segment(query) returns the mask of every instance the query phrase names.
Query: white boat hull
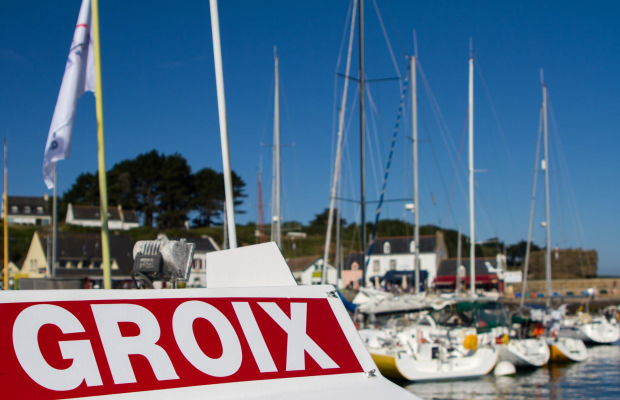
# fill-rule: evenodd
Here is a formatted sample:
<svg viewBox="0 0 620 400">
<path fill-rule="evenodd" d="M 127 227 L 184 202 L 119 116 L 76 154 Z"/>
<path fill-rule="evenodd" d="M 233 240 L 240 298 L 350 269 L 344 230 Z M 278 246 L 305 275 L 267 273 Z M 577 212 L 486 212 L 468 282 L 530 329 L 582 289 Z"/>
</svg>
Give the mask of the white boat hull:
<svg viewBox="0 0 620 400">
<path fill-rule="evenodd" d="M 617 323 L 610 323 L 605 317 L 583 318 L 576 318 L 566 319 L 562 322 L 560 330 L 560 336 L 578 339 L 582 340 L 585 344 L 610 344 L 620 340 L 620 329 Z"/>
<path fill-rule="evenodd" d="M 454 347 L 444 343 L 440 343 L 429 337 L 433 330 L 409 329 L 397 334 L 391 329 L 364 329 L 359 332 L 377 366 L 382 374 L 393 379 L 405 380 L 413 382 L 473 378 L 485 375 L 492 371 L 499 357 L 498 350 L 490 346 L 483 346 L 473 350 L 466 350 L 460 346 Z"/>
<path fill-rule="evenodd" d="M 493 347 L 487 347 L 478 349 L 470 355 L 459 357 L 447 357 L 446 359 L 438 358 L 430 360 L 417 360 L 412 356 L 404 352 L 394 354 L 387 352 L 370 351 L 373 359 L 383 375 L 395 379 L 402 379 L 414 382 L 440 380 L 462 379 L 479 377 L 488 374 L 494 367 L 498 358 L 498 352 Z"/>
<path fill-rule="evenodd" d="M 548 338 L 547 342 L 549 346 L 550 354 L 550 361 L 555 362 L 581 362 L 586 360 L 588 356 L 587 348 L 582 340 L 573 338 L 563 337 L 559 337 L 555 338 Z"/>
<path fill-rule="evenodd" d="M 540 367 L 547 364 L 550 358 L 550 352 L 547 343 L 542 339 L 512 339 L 506 344 L 498 345 L 499 351 L 499 361 L 508 361 L 515 365 L 518 368 L 533 368 Z"/>
</svg>

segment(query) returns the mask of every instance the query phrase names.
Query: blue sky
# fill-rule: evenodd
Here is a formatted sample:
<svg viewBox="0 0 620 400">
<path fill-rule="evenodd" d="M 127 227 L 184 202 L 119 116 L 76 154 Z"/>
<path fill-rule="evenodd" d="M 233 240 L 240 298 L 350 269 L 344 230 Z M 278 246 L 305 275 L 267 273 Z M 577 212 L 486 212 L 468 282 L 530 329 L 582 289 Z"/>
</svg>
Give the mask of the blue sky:
<svg viewBox="0 0 620 400">
<path fill-rule="evenodd" d="M 527 237 L 528 223 L 541 98 L 540 68 L 544 68 L 550 98 L 552 246 L 597 249 L 600 274 L 618 275 L 620 259 L 616 239 L 620 218 L 616 203 L 620 195 L 619 178 L 620 75 L 620 32 L 617 26 L 620 4 L 614 1 L 376 1 L 392 51 L 388 49 L 373 1 L 366 0 L 366 79 L 396 77 L 393 58 L 403 76 L 416 32 L 419 59 L 426 81 L 419 77 L 420 163 L 420 221 L 469 232 L 467 196 L 467 146 L 461 147 L 466 119 L 469 42 L 472 37 L 476 61 L 475 84 L 475 168 L 486 171 L 476 174 L 476 239 L 483 240 L 496 236 L 511 244 Z M 269 219 L 273 101 L 273 47 L 277 45 L 280 61 L 283 192 L 283 218 L 307 223 L 327 207 L 332 166 L 336 108 L 344 81 L 335 75 L 344 71 L 346 52 L 341 48 L 350 1 L 228 1 L 220 1 L 220 20 L 232 167 L 247 182 L 245 214 L 237 217 L 238 222 L 257 221 L 257 172 L 262 169 L 264 214 Z M 222 170 L 208 1 L 171 2 L 103 0 L 100 5 L 106 167 L 154 149 L 166 154 L 180 153 L 195 171 L 205 167 Z M 9 139 L 9 195 L 42 195 L 46 192 L 41 173 L 44 147 L 81 1 L 5 1 L 0 4 L 0 133 Z M 367 200 L 377 200 L 397 111 L 400 92 L 397 82 L 369 84 L 369 95 L 377 109 L 368 111 Z M 97 158 L 94 98 L 88 93 L 78 103 L 71 158 L 59 164 L 59 193 L 64 193 L 81 173 L 96 172 Z M 392 200 L 412 197 L 410 105 L 407 99 L 386 196 Z M 354 85 L 347 105 L 347 143 L 342 198 L 359 199 L 358 120 Z M 543 187 L 538 185 L 534 241 L 543 245 Z M 412 219 L 402 202 L 394 201 L 384 206 L 384 217 Z M 355 222 L 358 209 L 351 203 L 342 203 L 343 218 Z M 442 134 L 429 98 L 432 94 L 447 129 Z M 461 149 L 457 174 L 449 154 Z M 374 203 L 367 206 L 367 219 L 374 219 Z M 357 51 L 355 46 L 352 75 L 357 76 Z"/>
</svg>

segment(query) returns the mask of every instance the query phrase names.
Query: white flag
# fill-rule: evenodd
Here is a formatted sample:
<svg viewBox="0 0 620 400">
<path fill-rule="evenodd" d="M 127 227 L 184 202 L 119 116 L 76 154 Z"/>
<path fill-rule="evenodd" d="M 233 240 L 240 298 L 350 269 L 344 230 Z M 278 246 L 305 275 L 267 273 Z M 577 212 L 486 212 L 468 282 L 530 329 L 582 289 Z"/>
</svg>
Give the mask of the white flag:
<svg viewBox="0 0 620 400">
<path fill-rule="evenodd" d="M 95 91 L 94 62 L 94 54 L 92 41 L 90 36 L 91 28 L 91 0 L 83 0 L 80 10 L 68 58 L 46 144 L 43 165 L 43 177 L 48 189 L 52 189 L 54 185 L 53 179 L 56 169 L 56 162 L 68 158 L 70 153 L 72 133 L 77 100 L 85 91 Z"/>
</svg>

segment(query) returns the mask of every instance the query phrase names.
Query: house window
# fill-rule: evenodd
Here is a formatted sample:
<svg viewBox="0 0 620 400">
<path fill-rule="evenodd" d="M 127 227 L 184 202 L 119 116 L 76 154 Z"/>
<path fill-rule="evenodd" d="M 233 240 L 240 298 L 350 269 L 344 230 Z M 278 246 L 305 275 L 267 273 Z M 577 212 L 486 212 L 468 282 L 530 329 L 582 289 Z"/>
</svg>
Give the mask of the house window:
<svg viewBox="0 0 620 400">
<path fill-rule="evenodd" d="M 411 253 L 415 253 L 416 248 L 416 244 L 415 241 L 412 240 L 410 243 L 410 247 L 409 245 L 410 251 Z"/>
<path fill-rule="evenodd" d="M 390 242 L 385 242 L 383 246 L 383 253 L 386 254 L 390 254 L 391 252 L 391 246 Z"/>
<path fill-rule="evenodd" d="M 193 267 L 192 269 L 198 270 L 202 270 L 202 260 L 200 259 L 194 259 L 193 262 Z"/>
<path fill-rule="evenodd" d="M 396 270 L 396 260 L 394 259 L 390 259 L 390 263 L 389 261 L 390 266 L 390 270 Z"/>
<path fill-rule="evenodd" d="M 24 213 L 30 214 L 32 211 L 32 209 L 30 205 L 26 205 L 25 207 L 24 205 Z"/>
<path fill-rule="evenodd" d="M 378 260 L 374 260 L 373 263 L 373 271 L 375 274 L 379 274 L 380 272 L 380 261 Z"/>
<path fill-rule="evenodd" d="M 44 207 L 42 206 L 37 206 L 36 209 L 36 213 L 39 214 L 43 214 L 44 212 Z"/>
<path fill-rule="evenodd" d="M 15 205 L 13 205 L 10 207 L 11 213 L 13 213 L 14 214 L 19 212 L 19 207 Z"/>
<path fill-rule="evenodd" d="M 37 259 L 33 259 L 31 260 L 30 261 L 30 268 L 31 272 L 35 272 L 37 269 Z"/>
</svg>

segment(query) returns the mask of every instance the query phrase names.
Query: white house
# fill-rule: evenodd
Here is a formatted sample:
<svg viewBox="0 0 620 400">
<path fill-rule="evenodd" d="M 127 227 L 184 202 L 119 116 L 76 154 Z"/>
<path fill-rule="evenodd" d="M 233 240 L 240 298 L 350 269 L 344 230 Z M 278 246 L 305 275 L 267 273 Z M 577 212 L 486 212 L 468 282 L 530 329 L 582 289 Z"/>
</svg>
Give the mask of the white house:
<svg viewBox="0 0 620 400">
<path fill-rule="evenodd" d="M 392 270 L 401 271 L 411 271 L 415 270 L 414 263 L 415 242 L 412 237 L 387 237 L 385 238 L 376 238 L 368 262 L 368 269 L 366 273 L 366 286 L 370 285 L 375 276 L 382 277 L 387 272 Z M 419 251 L 420 265 L 420 269 L 428 272 L 428 285 L 432 285 L 437 274 L 438 267 L 441 261 L 447 257 L 448 253 L 443 234 L 440 230 L 434 235 L 424 236 L 420 236 Z"/>
<path fill-rule="evenodd" d="M 7 212 L 7 220 L 10 224 L 25 225 L 47 226 L 51 224 L 51 214 L 48 203 L 49 197 L 46 195 L 42 197 L 16 196 L 7 196 L 8 205 Z M 4 215 L 5 204 L 3 199 L 2 206 L 2 214 Z"/>
<path fill-rule="evenodd" d="M 306 285 L 321 284 L 323 262 L 323 258 L 317 258 L 312 264 L 308 266 L 301 272 L 300 277 L 300 281 L 302 285 Z M 326 285 L 327 284 L 337 285 L 337 271 L 335 267 L 327 263 Z"/>
<path fill-rule="evenodd" d="M 88 227 L 101 227 L 100 206 L 93 206 L 73 205 L 69 203 L 66 216 L 66 224 Z M 112 207 L 108 209 L 108 226 L 110 230 L 127 230 L 139 227 L 139 220 L 137 214 L 134 210 L 123 210 L 120 205 L 117 207 Z"/>
</svg>

